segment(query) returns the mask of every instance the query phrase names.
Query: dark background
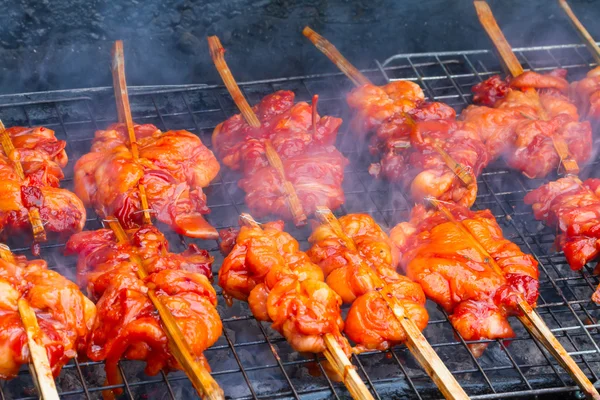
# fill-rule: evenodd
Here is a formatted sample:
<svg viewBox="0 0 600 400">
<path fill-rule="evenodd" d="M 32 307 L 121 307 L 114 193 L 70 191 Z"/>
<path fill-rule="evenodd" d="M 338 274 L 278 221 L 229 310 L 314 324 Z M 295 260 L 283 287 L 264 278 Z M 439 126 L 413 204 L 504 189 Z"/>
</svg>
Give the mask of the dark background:
<svg viewBox="0 0 600 400">
<path fill-rule="evenodd" d="M 396 53 L 490 48 L 490 43 L 480 27 L 471 0 L 423 0 L 419 1 L 369 0 L 348 1 L 340 0 L 234 0 L 230 1 L 204 0 L 137 0 L 117 1 L 83 0 L 2 0 L 0 17 L 0 94 L 10 93 L 110 85 L 109 57 L 112 40 L 121 39 L 125 41 L 128 81 L 129 85 L 215 83 L 220 81 L 208 54 L 206 35 L 217 34 L 228 51 L 227 58 L 235 77 L 241 81 L 336 70 L 301 34 L 302 26 L 309 25 L 328 38 L 358 67 L 371 67 L 374 59 L 382 60 Z M 490 5 L 512 46 L 524 46 L 578 42 L 578 38 L 555 0 L 490 0 Z M 591 0 L 570 0 L 571 5 L 592 34 L 600 40 L 600 2 Z"/>
</svg>

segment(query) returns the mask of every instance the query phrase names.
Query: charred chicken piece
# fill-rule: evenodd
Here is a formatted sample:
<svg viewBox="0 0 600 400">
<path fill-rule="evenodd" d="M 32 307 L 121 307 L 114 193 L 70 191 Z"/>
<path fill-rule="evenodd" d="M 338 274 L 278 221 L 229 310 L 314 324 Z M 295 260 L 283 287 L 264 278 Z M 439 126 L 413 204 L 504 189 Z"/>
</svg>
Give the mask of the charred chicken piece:
<svg viewBox="0 0 600 400">
<path fill-rule="evenodd" d="M 382 86 L 377 86 L 370 84 L 363 85 L 351 91 L 347 98 L 350 108 L 356 112 L 351 124 L 354 133 L 364 138 L 370 133 L 376 132 L 382 124 L 394 117 L 406 114 L 417 120 L 423 121 L 430 120 L 442 120 L 454 119 L 456 114 L 453 108 L 443 103 L 425 101 L 425 96 L 421 88 L 415 83 L 408 81 L 395 81 Z"/>
<path fill-rule="evenodd" d="M 425 196 L 432 196 L 441 200 L 457 202 L 462 205 L 472 206 L 477 192 L 476 177 L 488 161 L 488 152 L 476 133 L 455 121 L 456 114 L 453 108 L 443 103 L 425 101 L 424 93 L 417 84 L 407 81 L 396 81 L 380 87 L 368 84 L 353 90 L 348 97 L 348 104 L 356 111 L 352 126 L 354 131 L 361 139 L 370 136 L 370 152 L 380 157 L 380 162 L 371 165 L 369 171 L 372 176 L 385 178 L 392 182 L 399 182 L 405 190 L 409 191 L 416 201 L 420 201 Z M 472 183 L 465 185 L 443 157 L 442 152 L 449 155 L 471 178 Z"/>
<path fill-rule="evenodd" d="M 169 350 L 167 337 L 161 325 L 160 318 L 147 294 L 147 286 L 151 285 L 159 298 L 173 314 L 194 356 L 210 370 L 202 352 L 216 342 L 222 331 L 222 324 L 216 308 L 217 300 L 215 291 L 210 282 L 212 259 L 207 252 L 192 245 L 182 254 L 169 253 L 167 239 L 152 225 L 129 231 L 131 239 L 128 243 L 118 243 L 113 232 L 107 229 L 83 232 L 73 236 L 66 244 L 66 253 L 78 255 L 77 271 L 81 285 L 86 286 L 91 298 L 97 301 L 98 317 L 91 333 L 87 354 L 90 359 L 96 361 L 104 360 L 109 385 L 121 382 L 117 363 L 121 358 L 146 361 L 146 373 L 153 376 L 164 369 L 180 369 L 179 365 Z M 130 260 L 133 255 L 140 257 L 149 275 L 144 281 L 140 280 L 136 272 L 138 265 Z"/>
<path fill-rule="evenodd" d="M 41 335 L 39 342 L 45 347 L 53 374 L 58 376 L 63 366 L 79 352 L 85 350 L 89 334 L 94 326 L 96 315 L 96 308 L 92 302 L 84 296 L 76 285 L 58 273 L 47 269 L 46 261 L 38 260 L 29 261 L 23 256 L 15 256 L 15 264 L 0 258 L 0 332 L 0 379 L 12 379 L 17 375 L 21 365 L 31 362 L 25 329 L 21 321 L 17 303 L 20 298 L 26 299 L 36 315 Z"/>
<path fill-rule="evenodd" d="M 315 113 L 316 120 L 313 127 L 313 107 L 305 102 L 294 103 L 295 94 L 290 91 L 278 91 L 263 98 L 253 109 L 261 124 L 259 128 L 251 127 L 239 113 L 216 127 L 212 139 L 215 151 L 224 164 L 235 171 L 240 171 L 243 175 L 238 184 L 246 193 L 246 203 L 255 217 L 263 217 L 271 214 L 286 219 L 292 219 L 288 198 L 281 176 L 266 158 L 265 143 L 269 139 L 282 162 L 285 177 L 293 186 L 305 213 L 310 214 L 321 204 L 334 210 L 344 203 L 344 194 L 341 186 L 343 181 L 344 169 L 349 162 L 334 146 L 341 119 L 328 116 L 320 117 Z"/>
<path fill-rule="evenodd" d="M 219 273 L 219 284 L 227 296 L 248 302 L 251 310 L 257 320 L 272 322 L 272 327 L 283 335 L 295 350 L 299 352 L 321 353 L 326 350 L 324 335 L 332 334 L 346 354 L 350 355 L 350 346 L 346 339 L 341 335 L 344 325 L 341 315 L 340 307 L 342 300 L 324 281 L 323 273 L 319 267 L 310 260 L 306 253 L 300 251 L 298 242 L 283 230 L 283 221 L 276 221 L 257 226 L 242 226 L 239 232 L 229 230 L 227 235 L 236 235 L 235 244 L 225 259 Z"/>
<path fill-rule="evenodd" d="M 381 125 L 371 142 L 371 153 L 381 155 L 381 162 L 371 165 L 369 172 L 375 176 L 381 176 L 393 182 L 399 182 L 405 190 L 409 192 L 416 202 L 421 201 L 424 197 L 431 196 L 441 200 L 453 202 L 469 207 L 474 203 L 477 193 L 477 185 L 476 178 L 488 163 L 488 151 L 476 132 L 453 119 L 443 120 L 416 120 L 405 114 L 392 117 Z M 466 186 L 441 155 L 439 149 L 447 154 L 471 176 L 473 182 Z"/>
<path fill-rule="evenodd" d="M 572 83 L 570 89 L 570 96 L 577 105 L 582 116 L 595 122 L 600 121 L 600 67 L 596 67 L 588 72 L 584 79 Z"/>
<path fill-rule="evenodd" d="M 368 214 L 351 214 L 338 218 L 344 233 L 355 243 L 356 250 L 349 249 L 329 225 L 319 225 L 308 239 L 312 246 L 307 253 L 311 260 L 321 267 L 326 277 L 326 282 L 342 299 L 346 303 L 352 304 L 347 316 L 344 332 L 357 344 L 357 349 L 365 351 L 372 349 L 384 350 L 406 340 L 406 333 L 385 300 L 375 291 L 377 287 L 372 278 L 373 273 L 391 287 L 391 291 L 396 297 L 408 316 L 422 330 L 427 326 L 428 314 L 424 306 L 426 300 L 422 289 L 418 284 L 397 273 L 395 269 L 399 260 L 399 252 L 390 239 Z"/>
<path fill-rule="evenodd" d="M 434 301 L 450 314 L 450 321 L 465 340 L 493 339 L 514 337 L 514 333 L 507 319 L 511 315 L 518 315 L 519 310 L 516 302 L 521 295 L 534 308 L 538 295 L 538 274 L 537 263 L 533 257 L 522 252 L 517 245 L 504 238 L 501 230 L 489 209 L 475 212 L 456 205 L 448 204 L 448 208 L 456 220 L 450 222 L 441 211 L 428 210 L 420 205 L 413 209 L 410 222 L 399 223 L 389 235 L 402 253 L 401 264 L 409 277 L 421 285 L 427 297 Z M 473 246 L 465 231 L 460 229 L 456 221 L 461 222 L 502 269 L 502 274 L 496 273 L 486 254 Z M 471 348 L 478 356 L 484 350 L 485 346 L 478 345 Z"/>
<path fill-rule="evenodd" d="M 139 151 L 139 160 L 135 161 L 131 152 L 128 141 L 128 135 L 124 124 L 114 124 L 105 129 L 96 132 L 91 151 L 78 160 L 75 166 L 75 191 L 85 204 L 93 207 L 102 215 L 112 215 L 118 218 L 121 224 L 127 229 L 138 227 L 142 224 L 141 204 L 138 183 L 144 184 L 151 213 L 160 221 L 168 225 L 177 233 L 194 238 L 215 239 L 219 236 L 217 232 L 202 216 L 210 212 L 206 204 L 206 196 L 202 190 L 217 176 L 220 166 L 212 153 L 197 136 L 187 131 L 174 131 L 162 132 L 152 125 L 135 125 L 134 129 Z"/>
<path fill-rule="evenodd" d="M 66 166 L 68 159 L 65 149 L 66 142 L 56 139 L 53 130 L 43 127 L 28 128 L 24 127 L 11 127 L 6 130 L 15 148 L 9 159 L 4 152 L 0 153 L 0 184 L 2 191 L 0 198 L 0 230 L 4 239 L 14 234 L 31 233 L 31 224 L 28 213 L 31 208 L 37 208 L 46 232 L 54 234 L 59 237 L 67 236 L 72 233 L 81 231 L 85 223 L 86 215 L 85 208 L 81 201 L 74 193 L 58 187 L 60 180 L 64 178 L 62 168 Z M 20 161 L 24 174 L 24 179 L 20 178 L 13 161 Z"/>
<path fill-rule="evenodd" d="M 573 270 L 581 270 L 586 263 L 596 259 L 600 251 L 600 179 L 589 179 L 583 182 L 578 177 L 570 176 L 546 184 L 532 191 L 526 195 L 524 200 L 526 204 L 531 204 L 536 218 L 544 222 L 551 227 L 556 227 L 560 232 L 556 239 L 557 248 L 561 249 L 564 253 L 568 263 Z M 593 295 L 592 300 L 600 305 L 600 286 Z"/>
<path fill-rule="evenodd" d="M 554 146 L 553 137 L 557 137 L 563 140 L 574 160 L 581 164 L 587 162 L 591 154 L 592 134 L 589 122 L 579 122 L 579 115 L 576 107 L 567 96 L 569 85 L 565 79 L 566 71 L 556 70 L 544 75 L 529 71 L 515 78 L 503 81 L 497 75 L 473 87 L 474 101 L 485 106 L 468 106 L 459 117 L 468 126 L 479 134 L 494 159 L 503 155 L 510 167 L 522 171 L 528 178 L 542 178 L 558 168 L 561 160 Z"/>
</svg>

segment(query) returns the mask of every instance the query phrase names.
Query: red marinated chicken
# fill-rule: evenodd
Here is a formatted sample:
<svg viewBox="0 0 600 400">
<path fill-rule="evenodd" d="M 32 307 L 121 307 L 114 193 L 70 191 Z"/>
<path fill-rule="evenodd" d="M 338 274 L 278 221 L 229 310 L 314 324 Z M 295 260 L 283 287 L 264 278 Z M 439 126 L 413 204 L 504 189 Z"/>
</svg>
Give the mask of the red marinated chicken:
<svg viewBox="0 0 600 400">
<path fill-rule="evenodd" d="M 350 355 L 350 345 L 340 333 L 344 326 L 340 309 L 343 300 L 324 282 L 323 273 L 319 267 L 310 261 L 306 253 L 300 251 L 298 242 L 290 235 L 283 231 L 283 221 L 277 221 L 258 226 L 242 226 L 239 232 L 229 230 L 223 234 L 223 240 L 232 243 L 235 236 L 235 245 L 225 259 L 219 273 L 219 283 L 226 295 L 244 301 L 248 301 L 250 309 L 258 321 L 272 321 L 272 327 L 283 335 L 294 349 L 299 352 L 321 353 L 326 350 L 324 335 L 332 333 L 346 354 Z"/>
<path fill-rule="evenodd" d="M 326 276 L 326 282 L 342 299 L 346 303 L 352 303 L 346 319 L 344 332 L 356 343 L 359 350 L 379 349 L 384 350 L 406 340 L 406 334 L 385 300 L 375 291 L 376 287 L 372 277 L 373 273 L 390 286 L 391 290 L 412 321 L 422 330 L 428 324 L 428 314 L 424 306 L 426 300 L 422 289 L 418 284 L 397 273 L 395 269 L 399 260 L 398 250 L 376 222 L 368 214 L 349 214 L 338 219 L 344 233 L 354 242 L 357 250 L 350 250 L 329 225 L 319 225 L 308 239 L 312 246 L 307 253 L 311 260 L 320 266 Z"/>
<path fill-rule="evenodd" d="M 373 139 L 372 152 L 382 154 L 380 163 L 372 164 L 369 171 L 373 176 L 382 176 L 393 182 L 400 182 L 415 202 L 421 202 L 424 197 L 431 196 L 444 201 L 450 201 L 469 207 L 474 203 L 477 193 L 476 179 L 488 162 L 488 152 L 476 133 L 452 119 L 417 121 L 405 114 L 392 118 L 381 125 Z M 446 152 L 455 162 L 460 164 L 472 178 L 472 183 L 467 186 L 458 177 L 455 170 L 450 168 L 435 146 Z"/>
<path fill-rule="evenodd" d="M 206 196 L 202 190 L 217 176 L 220 166 L 212 153 L 197 136 L 187 131 L 174 131 L 162 132 L 152 125 L 135 125 L 134 129 L 139 149 L 139 161 L 134 161 L 129 145 L 127 132 L 124 124 L 114 124 L 105 129 L 96 132 L 91 151 L 78 160 L 75 166 L 75 191 L 85 204 L 93 207 L 103 216 L 115 216 L 126 229 L 139 227 L 142 222 L 141 204 L 138 187 L 140 183 L 144 184 L 151 212 L 160 221 L 172 227 L 177 233 L 194 238 L 215 239 L 219 236 L 217 232 L 202 216 L 210 212 L 206 204 Z"/>
<path fill-rule="evenodd" d="M 153 376 L 164 369 L 179 369 L 179 365 L 169 350 L 167 338 L 161 324 L 159 315 L 147 295 L 147 286 L 155 287 L 155 293 L 173 314 L 194 356 L 210 370 L 202 352 L 217 341 L 222 331 L 222 324 L 216 308 L 217 300 L 215 291 L 210 282 L 212 259 L 207 252 L 192 245 L 182 254 L 169 253 L 167 239 L 154 226 L 144 226 L 130 232 L 131 241 L 124 243 L 117 243 L 114 233 L 107 229 L 83 232 L 73 236 L 66 244 L 66 254 L 78 254 L 77 269 L 81 285 L 86 286 L 90 296 L 97 301 L 98 317 L 91 334 L 87 354 L 90 359 L 96 361 L 104 360 L 109 384 L 119 384 L 120 378 L 117 362 L 122 358 L 146 361 L 146 373 Z M 140 280 L 136 272 L 138 265 L 130 259 L 134 255 L 139 256 L 149 275 L 144 281 Z"/>
<path fill-rule="evenodd" d="M 79 198 L 68 190 L 59 188 L 59 181 L 64 178 L 62 169 L 66 166 L 68 159 L 65 151 L 66 141 L 57 140 L 52 130 L 42 127 L 29 128 L 21 127 L 6 128 L 15 148 L 9 159 L 4 153 L 0 153 L 0 185 L 2 192 L 0 199 L 0 230 L 4 238 L 19 233 L 31 233 L 32 229 L 28 211 L 37 207 L 46 232 L 62 237 L 82 230 L 85 223 L 86 215 L 84 206 Z M 25 180 L 19 177 L 13 160 L 18 160 L 22 164 Z"/>
<path fill-rule="evenodd" d="M 436 302 L 450 314 L 450 321 L 465 340 L 508 338 L 515 336 L 507 320 L 508 316 L 518 314 L 517 295 L 521 295 L 534 308 L 538 295 L 538 274 L 537 263 L 533 257 L 522 252 L 517 245 L 504 238 L 501 229 L 489 210 L 474 212 L 459 206 L 448 204 L 447 207 L 457 221 L 449 221 L 441 211 L 427 211 L 422 205 L 413 208 L 411 221 L 401 223 L 392 230 L 390 236 L 402 253 L 401 264 L 407 276 L 421 285 L 427 297 Z M 502 274 L 496 273 L 488 258 L 489 254 L 502 270 Z M 472 241 L 476 239 L 488 254 L 481 252 Z M 476 346 L 473 350 L 479 355 L 485 346 Z M 468 230 L 469 234 L 462 229 L 460 223 Z"/>
<path fill-rule="evenodd" d="M 580 270 L 587 263 L 597 258 L 600 251 L 600 179 L 589 179 L 583 182 L 578 177 L 570 176 L 546 184 L 526 195 L 524 199 L 526 204 L 531 204 L 536 218 L 544 222 L 551 227 L 557 227 L 560 233 L 556 239 L 557 247 L 563 251 L 570 266 L 573 270 Z M 600 286 L 592 297 L 593 301 L 600 304 Z"/>
<path fill-rule="evenodd" d="M 577 105 L 582 116 L 596 122 L 600 120 L 600 65 L 587 73 L 586 78 L 571 84 L 570 93 L 571 96 Z"/>
<path fill-rule="evenodd" d="M 455 202 L 470 207 L 475 199 L 477 191 L 476 177 L 488 161 L 488 154 L 478 135 L 455 122 L 455 110 L 444 103 L 434 102 L 426 102 L 424 94 L 419 86 L 409 81 L 396 81 L 380 87 L 368 84 L 353 90 L 348 97 L 349 106 L 356 111 L 352 126 L 354 131 L 362 139 L 371 133 L 370 148 L 372 154 L 380 157 L 380 162 L 371 165 L 369 172 L 374 176 L 401 183 L 404 189 L 410 192 L 415 201 L 420 201 L 426 196 L 432 196 L 442 200 Z M 472 183 L 466 186 L 447 163 L 436 146 L 447 153 L 455 162 L 460 164 L 472 178 Z"/>
<path fill-rule="evenodd" d="M 92 302 L 84 296 L 76 285 L 56 272 L 48 269 L 45 261 L 41 260 L 28 261 L 22 256 L 15 256 L 16 264 L 0 259 L 0 332 L 0 379 L 10 379 L 15 377 L 22 365 L 31 362 L 26 333 L 21 321 L 17 303 L 20 298 L 26 299 L 36 315 L 41 335 L 41 342 L 45 347 L 54 376 L 58 376 L 62 367 L 80 351 L 84 351 L 96 317 L 96 308 Z"/>
<path fill-rule="evenodd" d="M 216 127 L 212 139 L 215 151 L 224 164 L 235 171 L 239 171 L 244 175 L 237 184 L 246 192 L 246 203 L 255 217 L 273 215 L 288 219 L 292 219 L 286 191 L 280 175 L 267 159 L 265 151 L 265 142 L 269 139 L 282 162 L 286 180 L 290 182 L 295 190 L 304 211 L 307 215 L 313 213 L 317 206 L 326 206 L 332 209 L 336 209 L 345 202 L 342 186 L 344 169 L 349 162 L 334 146 L 341 119 L 328 116 L 320 117 L 315 113 L 313 122 L 313 107 L 305 102 L 294 103 L 295 94 L 290 91 L 279 91 L 265 97 L 253 109 L 261 124 L 259 128 L 252 128 L 239 113 Z"/>
<path fill-rule="evenodd" d="M 509 81 L 502 81 L 497 75 L 473 87 L 474 101 L 485 106 L 469 106 L 462 113 L 460 119 L 471 129 L 477 132 L 489 151 L 492 159 L 504 156 L 509 166 L 521 171 L 529 178 L 542 178 L 559 167 L 560 158 L 555 146 L 553 138 L 562 139 L 567 146 L 570 154 L 579 163 L 587 162 L 591 154 L 592 140 L 591 125 L 587 122 L 580 122 L 577 107 L 566 97 L 569 86 L 565 79 L 566 71 L 556 70 L 544 75 L 529 71 Z"/>
</svg>

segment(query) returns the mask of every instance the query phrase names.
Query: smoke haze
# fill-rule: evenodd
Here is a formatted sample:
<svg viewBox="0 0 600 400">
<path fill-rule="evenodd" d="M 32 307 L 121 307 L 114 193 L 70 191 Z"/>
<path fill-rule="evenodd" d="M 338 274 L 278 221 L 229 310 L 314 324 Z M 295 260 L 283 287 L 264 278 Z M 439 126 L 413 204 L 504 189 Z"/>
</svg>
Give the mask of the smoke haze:
<svg viewBox="0 0 600 400">
<path fill-rule="evenodd" d="M 218 34 L 228 52 L 227 59 L 237 79 L 242 81 L 336 70 L 301 34 L 301 29 L 308 24 L 335 43 L 343 54 L 359 67 L 374 66 L 373 59 L 382 60 L 396 53 L 489 48 L 490 44 L 480 27 L 470 0 L 451 1 L 431 0 L 416 2 L 389 0 L 350 1 L 338 0 L 233 0 L 229 2 L 192 0 L 131 0 L 124 2 L 106 2 L 98 0 L 7 0 L 0 16 L 0 94 L 111 85 L 108 63 L 111 43 L 118 38 L 125 41 L 129 85 L 147 85 L 221 82 L 208 55 L 206 35 Z M 578 38 L 554 1 L 495 1 L 489 3 L 512 46 L 523 46 L 577 42 Z M 594 22 L 600 19 L 600 9 L 591 0 L 573 0 L 570 4 L 594 36 L 600 39 L 600 27 Z"/>
</svg>

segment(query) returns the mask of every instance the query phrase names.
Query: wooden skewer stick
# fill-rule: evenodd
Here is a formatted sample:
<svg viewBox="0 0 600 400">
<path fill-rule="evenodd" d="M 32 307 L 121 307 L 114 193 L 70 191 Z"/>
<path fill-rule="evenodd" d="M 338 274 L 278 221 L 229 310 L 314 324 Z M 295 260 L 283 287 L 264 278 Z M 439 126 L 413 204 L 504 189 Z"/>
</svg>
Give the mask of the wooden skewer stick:
<svg viewBox="0 0 600 400">
<path fill-rule="evenodd" d="M 221 400 L 225 399 L 223 391 L 210 374 L 200 363 L 196 361 L 186 340 L 169 308 L 167 308 L 156 294 L 154 288 L 148 286 L 148 296 L 158 312 L 164 329 L 168 339 L 170 351 L 186 373 L 192 384 L 200 396 L 213 400 Z M 117 219 L 113 217 L 106 220 L 115 234 L 117 240 L 121 243 L 130 241 L 127 234 Z M 131 255 L 130 260 L 137 264 L 137 274 L 140 280 L 144 280 L 148 275 L 143 262 L 140 257 L 136 255 Z"/>
<path fill-rule="evenodd" d="M 331 365 L 335 368 L 337 373 L 341 376 L 347 388 L 355 400 L 373 400 L 373 397 L 358 374 L 354 366 L 350 361 L 335 338 L 332 334 L 325 334 L 324 339 L 327 350 L 323 353 Z M 262 226 L 249 214 L 243 212 L 240 216 L 240 222 L 250 227 L 262 230 Z"/>
<path fill-rule="evenodd" d="M 480 22 L 488 34 L 500 56 L 502 62 L 505 67 L 513 77 L 521 75 L 524 71 L 524 70 L 513 51 L 510 45 L 504 36 L 494 17 L 492 12 L 489 6 L 485 0 L 475 0 L 474 5 Z"/>
<path fill-rule="evenodd" d="M 15 149 L 9 134 L 6 130 L 1 120 L 0 123 L 0 139 L 3 150 L 7 157 L 12 163 L 18 176 L 22 180 L 26 179 L 21 162 L 13 154 Z M 30 206 L 28 209 L 28 217 L 32 228 L 33 238 L 35 242 L 46 242 L 46 234 L 45 230 L 38 207 Z"/>
<path fill-rule="evenodd" d="M 572 24 L 586 45 L 596 62 L 600 65 L 600 48 L 593 38 L 587 30 L 574 13 L 569 5 L 566 0 L 558 0 L 559 4 L 569 18 Z"/>
<path fill-rule="evenodd" d="M 212 59 L 224 83 L 237 106 L 247 122 L 251 126 L 257 128 L 261 126 L 260 122 L 256 115 L 242 93 L 229 68 L 225 61 L 224 56 L 225 50 L 217 36 L 210 36 L 208 39 L 209 48 Z"/>
<path fill-rule="evenodd" d="M 310 27 L 306 26 L 302 33 L 345 74 L 356 86 L 361 86 L 367 84 L 371 84 L 371 81 L 349 62 L 337 49 L 333 44 L 313 30 Z"/>
<path fill-rule="evenodd" d="M 377 273 L 367 266 L 366 270 L 370 272 L 371 278 L 376 287 L 375 290 L 386 303 L 396 318 L 400 323 L 406 335 L 407 339 L 406 345 L 417 360 L 438 387 L 446 399 L 468 399 L 468 396 L 442 361 L 415 324 L 398 301 L 396 297 L 387 284 L 379 277 Z M 316 215 L 321 222 L 328 225 L 333 231 L 344 243 L 347 248 L 353 250 L 358 250 L 353 240 L 343 232 L 341 225 L 337 219 L 329 209 L 325 207 L 317 207 Z"/>
<path fill-rule="evenodd" d="M 287 180 L 282 162 L 270 140 L 266 139 L 265 142 L 265 153 L 270 165 L 277 171 L 283 184 L 283 187 L 287 195 L 288 204 L 296 226 L 301 226 L 306 224 L 307 218 L 305 214 L 299 198 L 292 184 Z"/>
<path fill-rule="evenodd" d="M 125 66 L 123 44 L 122 40 L 116 40 L 112 50 L 112 72 L 114 92 L 116 103 L 119 122 L 125 123 L 129 138 L 130 146 L 134 162 L 139 159 L 139 152 L 136 139 L 129 100 L 125 74 Z M 143 215 L 143 220 L 144 224 L 151 224 L 150 210 L 145 188 L 144 184 L 138 183 L 138 187 L 140 194 L 140 199 Z"/>
<path fill-rule="evenodd" d="M 341 70 L 357 87 L 363 85 L 372 83 L 339 52 L 332 43 L 307 26 L 303 29 L 303 34 Z M 434 148 L 440 155 L 449 168 L 450 168 L 466 187 L 473 183 L 473 179 L 462 165 L 454 160 L 451 156 L 440 147 L 436 145 Z"/>
<path fill-rule="evenodd" d="M 489 6 L 485 0 L 474 0 L 474 4 L 480 22 L 486 31 L 492 42 L 499 54 L 503 64 L 514 78 L 522 74 L 524 70 L 498 25 Z M 561 165 L 567 175 L 577 175 L 579 172 L 579 167 L 576 161 L 569 152 L 568 146 L 564 140 L 557 135 L 553 135 L 552 138 L 554 148 L 559 156 Z M 547 119 L 547 116 L 539 100 L 539 96 L 536 90 L 532 88 L 531 91 L 537 96 L 538 108 L 542 113 L 542 119 Z"/>
<path fill-rule="evenodd" d="M 239 88 L 226 63 L 224 57 L 225 50 L 217 36 L 209 36 L 208 40 L 211 56 L 215 65 L 235 103 L 248 124 L 253 127 L 258 128 L 261 126 L 260 122 Z M 301 203 L 293 186 L 286 178 L 282 161 L 268 138 L 265 142 L 265 151 L 268 162 L 278 173 L 287 196 L 289 208 L 296 226 L 300 226 L 305 224 L 307 219 Z M 213 143 L 221 128 L 221 123 L 213 133 Z"/>
<path fill-rule="evenodd" d="M 517 303 L 519 308 L 522 313 L 518 318 L 533 337 L 540 341 L 549 352 L 568 373 L 572 378 L 584 392 L 588 398 L 597 400 L 600 399 L 600 395 L 597 390 L 577 364 L 550 330 L 540 316 L 533 309 L 527 301 L 520 295 Z M 457 220 L 451 212 L 439 200 L 432 198 L 426 199 L 445 215 L 448 220 L 455 224 L 465 235 L 471 242 L 473 246 L 484 256 L 486 261 L 498 275 L 504 276 L 504 273 L 493 257 L 487 251 L 477 239 L 474 233 L 461 221 Z"/>
<path fill-rule="evenodd" d="M 38 341 L 43 337 L 35 313 L 25 298 L 18 299 L 18 308 L 22 323 L 26 332 L 31 361 L 29 365 L 30 370 L 34 378 L 34 382 L 42 399 L 47 400 L 58 400 L 59 398 L 45 346 Z M 0 258 L 12 264 L 16 264 L 15 258 L 9 248 L 5 244 L 0 244 Z"/>
<path fill-rule="evenodd" d="M 474 180 L 471 174 L 469 174 L 468 169 L 461 164 L 454 160 L 450 154 L 445 151 L 438 143 L 434 143 L 434 148 L 439 155 L 441 156 L 445 163 L 453 172 L 466 187 L 468 187 L 474 183 Z"/>
<path fill-rule="evenodd" d="M 312 98 L 312 119 L 311 119 L 313 135 L 315 135 L 316 137 L 317 131 L 317 122 L 318 115 L 317 108 L 319 96 L 316 93 Z"/>
</svg>

